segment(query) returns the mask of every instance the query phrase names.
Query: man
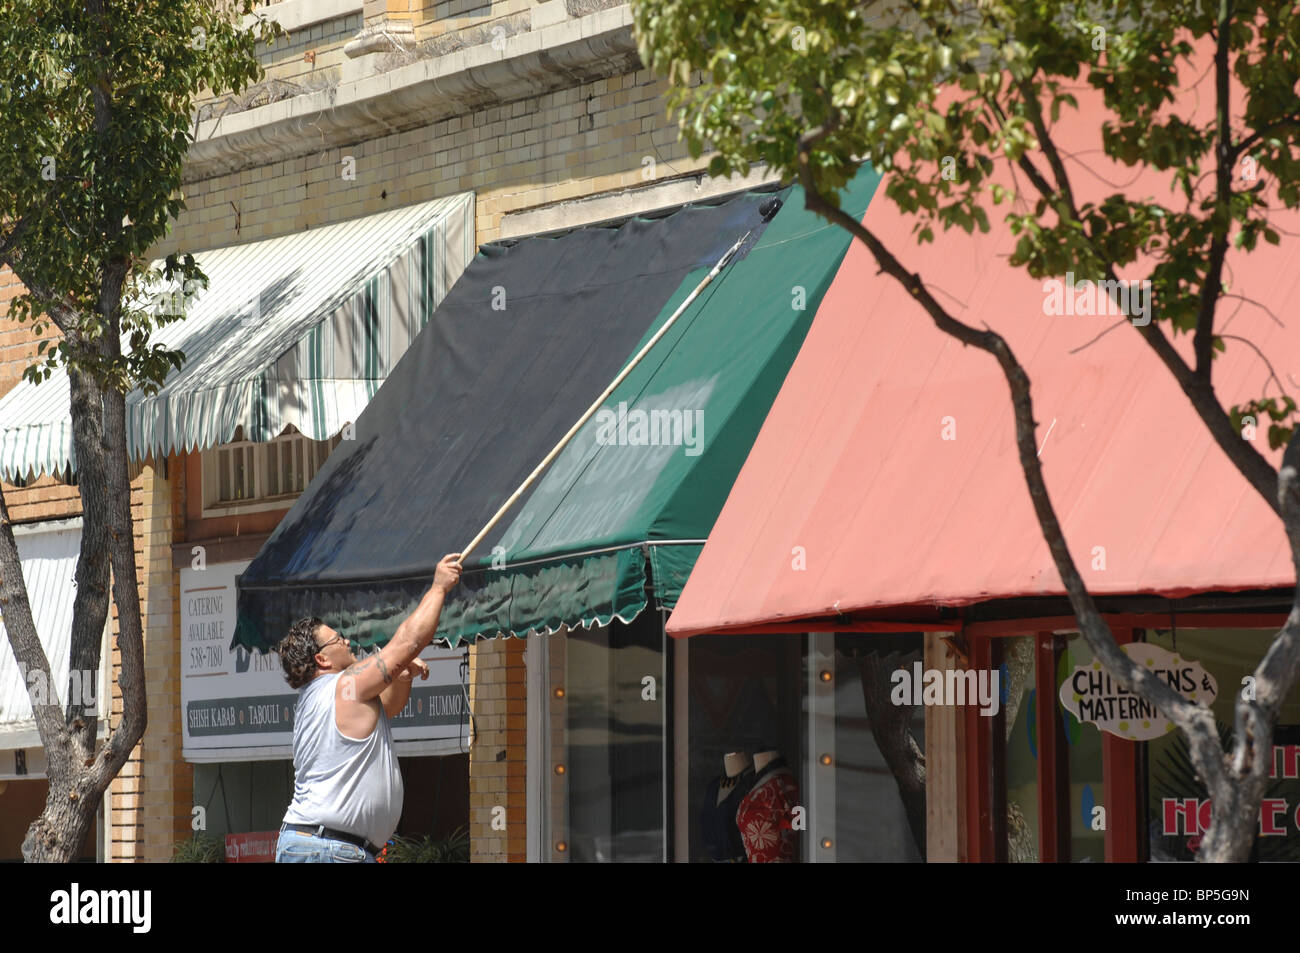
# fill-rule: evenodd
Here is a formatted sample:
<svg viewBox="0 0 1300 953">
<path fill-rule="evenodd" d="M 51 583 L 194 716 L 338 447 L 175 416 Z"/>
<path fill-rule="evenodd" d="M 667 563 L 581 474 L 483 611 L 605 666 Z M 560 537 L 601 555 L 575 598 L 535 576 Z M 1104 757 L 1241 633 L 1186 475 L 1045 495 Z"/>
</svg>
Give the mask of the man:
<svg viewBox="0 0 1300 953">
<path fill-rule="evenodd" d="M 294 725 L 294 795 L 286 813 L 277 844 L 276 862 L 375 863 L 377 854 L 395 830 L 402 811 L 403 785 L 388 721 L 406 706 L 415 673 L 426 679 L 430 669 L 417 656 L 433 639 L 446 595 L 457 583 L 462 569 L 456 552 L 439 561 L 433 583 L 414 612 L 401 624 L 386 647 L 360 662 L 337 632 L 317 618 L 298 620 L 277 648 L 289 685 L 300 690 Z"/>
</svg>

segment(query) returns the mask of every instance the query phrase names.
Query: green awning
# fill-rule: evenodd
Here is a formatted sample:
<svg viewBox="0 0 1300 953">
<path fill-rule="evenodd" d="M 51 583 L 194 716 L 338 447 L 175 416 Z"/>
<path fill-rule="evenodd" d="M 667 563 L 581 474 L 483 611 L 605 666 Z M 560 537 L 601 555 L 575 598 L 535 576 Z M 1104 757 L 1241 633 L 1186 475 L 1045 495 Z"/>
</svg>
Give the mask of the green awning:
<svg viewBox="0 0 1300 953">
<path fill-rule="evenodd" d="M 557 630 L 561 625 L 604 625 L 613 617 L 628 622 L 647 606 L 647 587 L 657 606 L 672 608 L 847 249 L 848 235 L 804 210 L 802 192 L 791 190 L 774 220 L 742 261 L 726 268 L 578 434 L 542 478 L 496 544 L 495 555 L 504 568 L 488 573 L 482 590 L 463 589 L 439 629 L 451 637 Z M 708 272 L 704 267 L 688 275 L 634 351 L 670 316 Z M 862 215 L 878 177 L 862 174 L 846 205 L 851 214 Z"/>
<path fill-rule="evenodd" d="M 746 195 L 717 210 L 693 209 L 624 229 L 606 239 L 575 233 L 484 251 L 445 302 L 424 334 L 442 334 L 448 342 L 418 340 L 406 362 L 399 366 L 358 425 L 358 446 L 340 448 L 240 580 L 240 617 L 235 642 L 270 645 L 292 617 L 316 613 L 362 645 L 386 640 L 426 589 L 439 554 L 462 547 L 558 437 L 698 285 L 726 249 L 749 230 L 758 238 L 715 279 L 552 464 L 539 482 L 473 556 L 444 610 L 438 636 L 449 641 L 629 621 L 651 604 L 672 608 L 849 245 L 849 235 L 806 211 L 800 188 L 779 192 L 783 205 L 764 228 L 760 208 L 771 195 Z M 843 202 L 847 211 L 861 218 L 880 177 L 864 169 Z M 514 315 L 492 315 L 485 307 L 493 287 L 504 287 Z M 612 331 L 638 319 L 638 332 L 609 354 Z M 668 275 L 673 279 L 643 319 L 636 316 Z M 681 269 L 670 260 L 688 240 L 696 245 Z M 482 322 L 503 322 L 488 333 Z M 471 345 L 474 333 L 491 338 Z"/>
</svg>

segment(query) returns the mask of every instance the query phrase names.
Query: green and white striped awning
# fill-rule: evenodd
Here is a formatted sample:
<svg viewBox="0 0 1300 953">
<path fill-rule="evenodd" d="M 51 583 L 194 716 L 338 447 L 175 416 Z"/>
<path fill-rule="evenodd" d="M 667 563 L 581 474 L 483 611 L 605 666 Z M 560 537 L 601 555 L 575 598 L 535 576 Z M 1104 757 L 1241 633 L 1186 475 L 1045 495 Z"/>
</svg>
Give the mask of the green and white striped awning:
<svg viewBox="0 0 1300 953">
<path fill-rule="evenodd" d="M 150 339 L 185 353 L 185 364 L 151 397 L 136 390 L 126 398 L 128 452 L 133 460 L 204 449 L 235 439 L 237 427 L 249 441 L 269 441 L 291 425 L 314 440 L 327 440 L 360 414 L 476 252 L 472 192 L 284 236 L 195 254 L 210 284 L 189 303 L 186 319 L 161 328 Z M 74 469 L 67 375 L 58 373 L 37 386 L 25 381 L 0 400 L 0 476 L 7 480 Z"/>
</svg>

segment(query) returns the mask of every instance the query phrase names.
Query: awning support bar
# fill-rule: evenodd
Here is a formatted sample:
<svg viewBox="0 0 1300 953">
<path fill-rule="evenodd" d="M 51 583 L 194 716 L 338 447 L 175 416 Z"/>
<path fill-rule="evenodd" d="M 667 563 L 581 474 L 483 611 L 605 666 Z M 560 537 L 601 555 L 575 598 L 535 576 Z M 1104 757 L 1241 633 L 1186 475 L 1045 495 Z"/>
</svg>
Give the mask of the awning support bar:
<svg viewBox="0 0 1300 953">
<path fill-rule="evenodd" d="M 746 232 L 722 257 L 712 269 L 662 326 L 645 344 L 588 408 L 553 448 L 503 504 L 483 528 L 460 553 L 460 560 L 462 564 L 512 506 L 572 439 L 581 428 L 600 408 L 606 400 L 667 332 L 704 289 L 710 284 L 736 252 L 750 236 L 752 230 Z"/>
</svg>

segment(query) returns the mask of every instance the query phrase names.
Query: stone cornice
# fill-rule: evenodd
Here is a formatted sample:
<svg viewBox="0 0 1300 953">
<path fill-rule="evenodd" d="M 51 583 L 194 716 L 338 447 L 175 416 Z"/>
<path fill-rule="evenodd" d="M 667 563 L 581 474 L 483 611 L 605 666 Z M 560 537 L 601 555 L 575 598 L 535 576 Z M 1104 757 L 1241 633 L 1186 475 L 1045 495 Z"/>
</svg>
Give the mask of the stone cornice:
<svg viewBox="0 0 1300 953">
<path fill-rule="evenodd" d="M 279 23 L 283 29 L 291 35 L 295 31 L 350 15 L 360 15 L 363 11 L 363 0 L 284 0 L 259 9 L 243 19 L 243 26 L 247 28 L 256 23 L 260 16 Z"/>
<path fill-rule="evenodd" d="M 632 10 L 626 4 L 506 38 L 503 49 L 494 49 L 490 43 L 431 58 L 318 91 L 201 122 L 187 158 L 184 181 L 193 182 L 418 127 L 478 110 L 640 68 L 632 27 Z"/>
</svg>

